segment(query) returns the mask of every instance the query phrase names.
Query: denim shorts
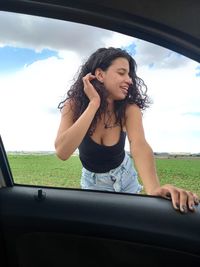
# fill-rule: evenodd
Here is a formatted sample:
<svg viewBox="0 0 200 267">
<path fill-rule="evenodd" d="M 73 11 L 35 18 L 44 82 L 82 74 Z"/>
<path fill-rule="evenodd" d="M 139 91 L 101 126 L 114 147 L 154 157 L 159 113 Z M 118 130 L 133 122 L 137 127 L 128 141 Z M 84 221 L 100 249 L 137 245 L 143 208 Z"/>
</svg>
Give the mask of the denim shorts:
<svg viewBox="0 0 200 267">
<path fill-rule="evenodd" d="M 139 193 L 142 191 L 143 187 L 139 182 L 137 173 L 134 167 L 133 162 L 129 155 L 126 152 L 123 162 L 117 168 L 113 169 L 108 172 L 104 173 L 96 173 L 89 171 L 83 167 L 82 169 L 81 184 L 81 188 L 84 189 L 88 189 L 106 191 L 122 192 L 127 193 Z"/>
</svg>

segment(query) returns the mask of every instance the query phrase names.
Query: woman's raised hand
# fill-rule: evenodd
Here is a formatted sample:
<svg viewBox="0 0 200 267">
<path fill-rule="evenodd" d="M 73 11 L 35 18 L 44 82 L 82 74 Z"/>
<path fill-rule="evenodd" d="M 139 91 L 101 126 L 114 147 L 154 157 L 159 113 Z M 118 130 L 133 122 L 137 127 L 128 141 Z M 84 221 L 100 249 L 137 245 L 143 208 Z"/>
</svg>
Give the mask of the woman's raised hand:
<svg viewBox="0 0 200 267">
<path fill-rule="evenodd" d="M 99 107 L 100 105 L 101 100 L 99 95 L 95 88 L 94 87 L 91 83 L 90 81 L 96 79 L 96 76 L 91 74 L 92 73 L 88 73 L 87 75 L 82 78 L 84 86 L 84 91 L 87 96 L 89 99 L 91 103 L 95 104 L 96 107 Z"/>
</svg>

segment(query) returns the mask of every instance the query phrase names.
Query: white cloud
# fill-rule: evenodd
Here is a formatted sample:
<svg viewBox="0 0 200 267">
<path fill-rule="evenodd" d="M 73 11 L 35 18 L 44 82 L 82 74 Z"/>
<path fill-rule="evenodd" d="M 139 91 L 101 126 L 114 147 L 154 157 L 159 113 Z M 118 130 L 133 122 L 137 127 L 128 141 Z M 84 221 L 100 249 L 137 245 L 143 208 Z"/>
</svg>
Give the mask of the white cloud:
<svg viewBox="0 0 200 267">
<path fill-rule="evenodd" d="M 188 64 L 178 68 L 176 70 L 172 69 L 162 69 L 154 70 L 147 67 L 140 67 L 140 76 L 142 76 L 147 84 L 149 89 L 148 91 L 153 101 L 152 105 L 144 114 L 144 122 L 147 138 L 152 145 L 154 151 L 170 151 L 175 152 L 179 151 L 190 152 L 200 152 L 200 116 L 186 116 L 183 114 L 188 113 L 199 112 L 200 86 L 200 79 L 195 77 L 195 70 L 197 63 L 191 60 Z"/>
<path fill-rule="evenodd" d="M 88 26 L 70 22 L 47 18 L 7 12 L 0 11 L 0 46 L 9 45 L 16 47 L 29 48 L 33 49 L 37 51 L 41 51 L 42 49 L 47 48 L 54 50 L 69 50 L 74 51 L 82 55 L 91 53 L 99 47 L 104 46 L 104 42 L 102 37 L 106 38 L 112 35 L 112 31 L 105 30 L 95 27 Z"/>
<path fill-rule="evenodd" d="M 152 65 L 152 68 L 157 69 L 173 69 L 181 67 L 185 65 L 189 64 L 190 60 L 189 60 L 185 57 L 180 55 L 165 48 L 148 42 L 137 39 L 134 43 L 135 43 L 136 47 L 136 54 L 135 58 L 137 63 L 141 66 Z"/>
<path fill-rule="evenodd" d="M 6 77 L 0 79 L 0 93 L 4 96 L 0 98 L 0 123 L 1 127 L 0 131 L 2 136 L 5 141 L 5 146 L 7 150 L 54 150 L 54 141 L 60 118 L 60 114 L 57 108 L 58 103 L 62 100 L 64 95 L 66 92 L 73 74 L 74 69 L 78 68 L 80 61 L 79 57 L 74 53 L 69 52 L 65 54 L 65 58 L 61 59 L 53 57 L 45 60 L 37 61 L 26 67 L 21 71 Z"/>
<path fill-rule="evenodd" d="M 119 33 L 113 32 L 111 36 L 103 36 L 101 37 L 104 42 L 106 47 L 122 47 L 131 45 L 136 39 L 130 36 L 124 35 Z"/>
</svg>

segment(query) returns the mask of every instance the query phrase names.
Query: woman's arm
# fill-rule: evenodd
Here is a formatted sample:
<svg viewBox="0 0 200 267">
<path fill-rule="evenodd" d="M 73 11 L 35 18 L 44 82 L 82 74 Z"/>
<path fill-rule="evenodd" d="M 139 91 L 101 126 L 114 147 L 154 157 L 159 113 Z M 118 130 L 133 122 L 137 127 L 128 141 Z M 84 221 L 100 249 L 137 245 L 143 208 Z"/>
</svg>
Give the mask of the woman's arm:
<svg viewBox="0 0 200 267">
<path fill-rule="evenodd" d="M 100 103 L 100 98 L 97 92 L 90 82 L 92 79 L 97 78 L 89 73 L 84 78 L 83 76 L 84 91 L 88 97 L 90 101 L 86 109 L 77 120 L 74 124 L 73 121 L 73 110 L 76 108 L 75 103 L 69 101 L 65 103 L 64 107 L 63 107 L 61 116 L 61 120 L 57 135 L 55 142 L 56 153 L 59 158 L 63 160 L 67 160 L 78 147 L 81 143 L 91 124 L 99 107 Z"/>
<path fill-rule="evenodd" d="M 140 109 L 135 105 L 129 105 L 126 111 L 126 128 L 128 136 L 130 147 L 130 151 L 133 159 L 137 168 L 138 173 L 142 180 L 146 193 L 149 194 L 157 188 L 161 186 L 160 185 L 156 170 L 154 158 L 152 149 L 147 142 L 145 138 L 144 131 L 142 123 L 142 117 Z"/>
<path fill-rule="evenodd" d="M 125 124 L 127 132 L 130 145 L 130 151 L 140 177 L 141 177 L 146 193 L 150 195 L 154 195 L 161 196 L 165 198 L 171 198 L 173 205 L 175 209 L 179 209 L 183 212 L 187 212 L 187 206 L 190 210 L 194 210 L 194 205 L 198 204 L 199 200 L 197 195 L 182 189 L 169 185 L 160 186 L 159 179 L 157 174 L 153 152 L 146 140 L 145 137 L 142 121 L 142 115 L 140 110 L 137 105 L 128 105 L 126 112 Z"/>
<path fill-rule="evenodd" d="M 83 113 L 75 123 L 74 124 L 72 119 L 73 115 L 73 108 L 71 108 L 71 104 L 68 102 L 64 105 L 61 116 L 61 120 L 57 135 L 55 142 L 55 145 L 56 153 L 59 158 L 66 161 L 79 146 L 88 130 L 97 110 L 97 108 L 91 101 L 85 111 Z"/>
</svg>

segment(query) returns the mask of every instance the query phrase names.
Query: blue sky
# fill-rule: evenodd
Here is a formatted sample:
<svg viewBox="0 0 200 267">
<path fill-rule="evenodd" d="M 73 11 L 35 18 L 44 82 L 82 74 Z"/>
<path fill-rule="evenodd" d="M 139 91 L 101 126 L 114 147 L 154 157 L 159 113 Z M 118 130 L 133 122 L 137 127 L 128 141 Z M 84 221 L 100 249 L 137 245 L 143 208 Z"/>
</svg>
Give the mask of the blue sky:
<svg viewBox="0 0 200 267">
<path fill-rule="evenodd" d="M 197 70 L 196 75 L 198 77 L 200 77 L 200 65 L 195 69 Z"/>
<path fill-rule="evenodd" d="M 43 49 L 43 50 L 38 52 L 33 50 L 34 49 L 26 48 L 21 48 L 9 46 L 3 46 L 5 47 L 0 47 L 0 75 L 5 75 L 3 74 L 15 72 L 21 69 L 26 65 L 27 66 L 33 63 L 38 60 L 42 60 L 53 56 L 58 57 L 58 52 L 47 49 Z"/>
</svg>

